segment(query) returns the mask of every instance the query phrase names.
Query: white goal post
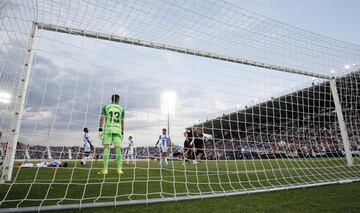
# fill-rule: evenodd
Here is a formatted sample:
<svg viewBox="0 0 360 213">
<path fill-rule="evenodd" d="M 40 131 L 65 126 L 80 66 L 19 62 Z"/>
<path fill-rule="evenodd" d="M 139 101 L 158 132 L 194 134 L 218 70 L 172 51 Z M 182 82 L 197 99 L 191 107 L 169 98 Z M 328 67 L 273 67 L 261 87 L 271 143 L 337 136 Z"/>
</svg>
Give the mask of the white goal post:
<svg viewBox="0 0 360 213">
<path fill-rule="evenodd" d="M 14 115 L 14 119 L 12 123 L 12 129 L 11 127 L 12 135 L 12 142 L 9 143 L 8 148 L 7 154 L 5 156 L 4 162 L 2 170 L 0 182 L 7 181 L 11 181 L 12 174 L 15 157 L 17 143 L 19 138 L 21 122 L 27 93 L 30 75 L 32 67 L 33 55 L 33 48 L 35 45 L 35 37 L 38 27 L 38 25 L 34 23 L 29 37 L 29 48 L 27 49 L 27 53 L 26 60 L 23 67 L 22 75 L 19 84 L 19 93 L 17 96 L 18 100 L 16 101 L 16 105 Z"/>
</svg>

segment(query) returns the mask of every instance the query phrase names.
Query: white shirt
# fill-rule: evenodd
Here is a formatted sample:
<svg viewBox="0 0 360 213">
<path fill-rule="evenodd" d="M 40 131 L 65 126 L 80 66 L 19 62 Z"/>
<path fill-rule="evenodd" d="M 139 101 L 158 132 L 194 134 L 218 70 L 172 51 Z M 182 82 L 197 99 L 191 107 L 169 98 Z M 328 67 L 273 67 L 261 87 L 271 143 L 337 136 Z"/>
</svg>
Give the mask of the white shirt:
<svg viewBox="0 0 360 213">
<path fill-rule="evenodd" d="M 170 136 L 168 135 L 160 135 L 160 139 L 161 147 L 164 149 L 168 148 L 170 144 Z"/>
<path fill-rule="evenodd" d="M 134 142 L 131 140 L 129 140 L 128 143 L 128 152 L 129 154 L 133 154 L 134 148 Z"/>
<path fill-rule="evenodd" d="M 83 137 L 83 142 L 84 152 L 90 152 L 90 147 L 91 149 L 89 142 L 90 141 L 89 134 L 84 132 Z"/>
<path fill-rule="evenodd" d="M 131 140 L 129 140 L 128 146 L 129 148 L 133 148 L 134 144 L 135 143 Z"/>
</svg>

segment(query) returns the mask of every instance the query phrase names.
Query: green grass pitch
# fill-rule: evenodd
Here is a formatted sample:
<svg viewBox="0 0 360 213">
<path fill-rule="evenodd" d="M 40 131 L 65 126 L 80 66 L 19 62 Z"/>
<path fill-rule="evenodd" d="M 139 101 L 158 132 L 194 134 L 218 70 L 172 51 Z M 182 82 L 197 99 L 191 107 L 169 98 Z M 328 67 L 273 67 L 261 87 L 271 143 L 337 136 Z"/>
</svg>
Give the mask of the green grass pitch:
<svg viewBox="0 0 360 213">
<path fill-rule="evenodd" d="M 116 173 L 115 162 L 110 162 L 109 174 L 105 176 L 96 174 L 102 167 L 102 161 L 89 161 L 86 167 L 81 166 L 79 161 L 69 161 L 68 168 L 31 168 L 15 169 L 13 175 L 13 181 L 0 185 L 0 201 L 3 200 L 0 208 L 46 205 L 65 204 L 139 200 L 167 197 L 175 197 L 228 192 L 249 191 L 259 189 L 266 189 L 323 182 L 359 178 L 360 161 L 355 161 L 355 166 L 347 167 L 344 159 L 338 158 L 310 158 L 308 159 L 247 160 L 227 161 L 205 161 L 200 165 L 187 164 L 184 168 L 181 161 L 169 161 L 169 166 L 160 169 L 157 161 L 137 161 L 135 165 L 124 165 L 124 174 L 120 176 Z M 226 198 L 225 200 L 235 198 Z"/>
</svg>

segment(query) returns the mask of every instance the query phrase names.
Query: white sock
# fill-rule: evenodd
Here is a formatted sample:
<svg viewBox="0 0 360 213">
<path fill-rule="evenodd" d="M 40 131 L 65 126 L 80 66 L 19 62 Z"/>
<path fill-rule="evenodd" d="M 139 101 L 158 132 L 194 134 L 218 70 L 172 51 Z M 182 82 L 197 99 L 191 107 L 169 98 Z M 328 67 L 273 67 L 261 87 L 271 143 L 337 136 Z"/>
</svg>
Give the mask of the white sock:
<svg viewBox="0 0 360 213">
<path fill-rule="evenodd" d="M 83 157 L 82 162 L 85 166 L 87 159 L 87 157 Z"/>
<path fill-rule="evenodd" d="M 165 164 L 168 165 L 168 162 L 166 157 L 165 160 Z"/>
<path fill-rule="evenodd" d="M 162 163 L 163 159 L 161 157 L 160 162 L 159 164 L 162 165 Z"/>
</svg>

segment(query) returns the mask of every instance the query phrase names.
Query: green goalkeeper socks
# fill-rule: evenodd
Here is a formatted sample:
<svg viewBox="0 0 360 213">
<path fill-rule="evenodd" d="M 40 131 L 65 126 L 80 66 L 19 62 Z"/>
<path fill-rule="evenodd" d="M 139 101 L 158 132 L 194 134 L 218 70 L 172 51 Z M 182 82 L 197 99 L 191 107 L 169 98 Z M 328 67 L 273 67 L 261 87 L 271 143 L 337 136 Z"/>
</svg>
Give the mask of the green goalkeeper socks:
<svg viewBox="0 0 360 213">
<path fill-rule="evenodd" d="M 104 151 L 103 156 L 104 170 L 107 170 L 108 169 L 108 165 L 109 161 L 110 150 L 109 148 L 105 148 Z"/>
<path fill-rule="evenodd" d="M 116 149 L 116 160 L 119 171 L 120 170 L 122 169 L 122 162 L 121 149 Z"/>
<path fill-rule="evenodd" d="M 104 170 L 108 170 L 109 158 L 110 153 L 110 149 L 109 148 L 105 148 L 104 151 L 103 156 L 104 166 Z M 120 170 L 122 169 L 122 162 L 121 149 L 117 149 L 116 152 L 116 160 L 119 171 Z"/>
</svg>

